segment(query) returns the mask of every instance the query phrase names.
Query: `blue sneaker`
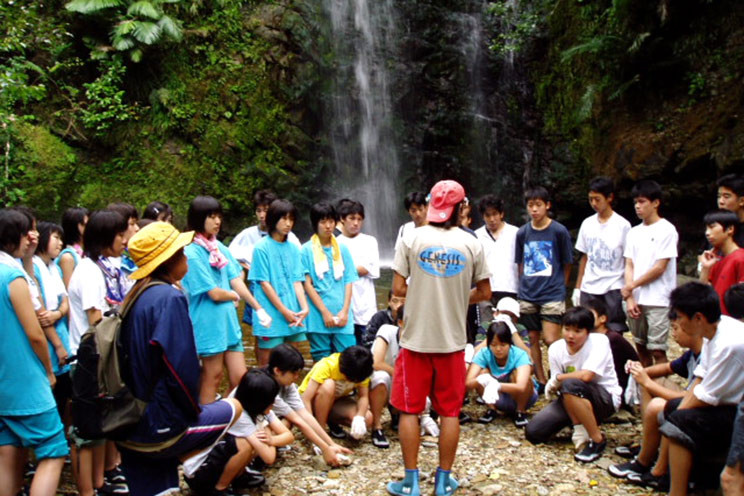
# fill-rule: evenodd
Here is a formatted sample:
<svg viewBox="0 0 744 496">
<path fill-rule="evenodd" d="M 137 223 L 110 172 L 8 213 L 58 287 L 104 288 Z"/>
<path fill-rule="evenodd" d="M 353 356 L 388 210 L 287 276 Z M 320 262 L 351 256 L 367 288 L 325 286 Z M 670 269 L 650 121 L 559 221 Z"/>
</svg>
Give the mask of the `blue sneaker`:
<svg viewBox="0 0 744 496">
<path fill-rule="evenodd" d="M 450 474 L 444 475 L 438 471 L 435 478 L 435 496 L 449 496 L 453 495 L 456 490 L 459 486 L 458 481 Z"/>
<path fill-rule="evenodd" d="M 386 487 L 389 494 L 396 496 L 420 496 L 420 491 L 417 479 L 412 485 L 406 485 L 405 481 L 401 481 L 389 482 Z"/>
</svg>

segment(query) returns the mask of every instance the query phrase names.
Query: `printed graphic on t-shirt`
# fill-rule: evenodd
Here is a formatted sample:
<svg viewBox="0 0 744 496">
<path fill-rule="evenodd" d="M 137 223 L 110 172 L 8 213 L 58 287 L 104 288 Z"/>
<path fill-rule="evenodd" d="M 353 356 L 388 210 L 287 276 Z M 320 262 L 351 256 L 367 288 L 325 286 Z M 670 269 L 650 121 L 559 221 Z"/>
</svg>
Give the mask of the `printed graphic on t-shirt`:
<svg viewBox="0 0 744 496">
<path fill-rule="evenodd" d="M 576 368 L 572 365 L 570 365 L 565 368 L 565 372 L 563 373 L 571 373 L 576 371 Z"/>
<path fill-rule="evenodd" d="M 614 270 L 617 264 L 617 261 L 622 257 L 623 249 L 622 247 L 610 248 L 601 238 L 591 238 L 587 240 L 589 258 L 594 265 L 600 270 L 609 272 Z"/>
<path fill-rule="evenodd" d="M 462 272 L 466 266 L 466 258 L 464 254 L 458 250 L 452 248 L 435 246 L 427 248 L 421 251 L 418 257 L 418 264 L 420 268 L 429 274 L 438 277 L 452 277 Z"/>
<path fill-rule="evenodd" d="M 525 244 L 524 254 L 523 275 L 529 277 L 546 276 L 548 277 L 552 275 L 552 268 L 551 257 L 553 249 L 553 241 L 530 241 Z"/>
</svg>

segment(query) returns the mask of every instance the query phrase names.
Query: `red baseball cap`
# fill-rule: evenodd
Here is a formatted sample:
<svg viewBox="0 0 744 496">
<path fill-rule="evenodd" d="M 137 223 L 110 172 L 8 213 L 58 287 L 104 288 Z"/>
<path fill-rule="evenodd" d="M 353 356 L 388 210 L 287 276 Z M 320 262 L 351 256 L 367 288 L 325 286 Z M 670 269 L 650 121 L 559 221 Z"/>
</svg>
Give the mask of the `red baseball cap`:
<svg viewBox="0 0 744 496">
<path fill-rule="evenodd" d="M 427 216 L 427 221 L 432 222 L 444 222 L 448 220 L 452 214 L 455 206 L 465 198 L 465 193 L 464 189 L 458 182 L 451 180 L 444 180 L 436 183 L 431 190 L 430 195 Z"/>
</svg>

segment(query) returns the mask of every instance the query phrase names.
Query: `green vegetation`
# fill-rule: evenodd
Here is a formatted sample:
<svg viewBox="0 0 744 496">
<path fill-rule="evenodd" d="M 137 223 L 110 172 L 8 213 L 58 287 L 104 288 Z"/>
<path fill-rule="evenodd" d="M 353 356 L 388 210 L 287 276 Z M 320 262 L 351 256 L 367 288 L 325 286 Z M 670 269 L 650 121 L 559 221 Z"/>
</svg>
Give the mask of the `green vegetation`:
<svg viewBox="0 0 744 496">
<path fill-rule="evenodd" d="M 252 191 L 267 186 L 287 194 L 312 171 L 305 160 L 308 139 L 287 110 L 311 87 L 312 79 L 302 80 L 303 88 L 275 80 L 274 46 L 256 32 L 266 27 L 260 16 L 287 9 L 256 3 L 236 1 L 210 2 L 75 0 L 66 4 L 67 12 L 59 10 L 60 5 L 25 1 L 0 5 L 0 23 L 3 27 L 0 54 L 0 137 L 4 152 L 0 188 L 3 204 L 27 203 L 38 208 L 43 216 L 55 217 L 68 205 L 81 204 L 97 209 L 114 200 L 125 199 L 141 206 L 156 198 L 171 204 L 182 213 L 196 194 L 211 194 L 221 199 L 238 226 L 251 209 Z"/>
</svg>

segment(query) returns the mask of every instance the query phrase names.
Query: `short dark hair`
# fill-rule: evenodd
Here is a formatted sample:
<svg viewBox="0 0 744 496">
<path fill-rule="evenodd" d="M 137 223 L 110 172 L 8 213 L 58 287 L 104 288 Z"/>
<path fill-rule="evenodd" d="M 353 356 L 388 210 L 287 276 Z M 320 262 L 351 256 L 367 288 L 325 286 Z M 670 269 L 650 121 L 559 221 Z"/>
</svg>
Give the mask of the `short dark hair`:
<svg viewBox="0 0 744 496">
<path fill-rule="evenodd" d="M 563 326 L 570 327 L 574 327 L 580 329 L 585 329 L 590 332 L 594 329 L 594 324 L 595 320 L 593 315 L 590 310 L 582 307 L 571 307 L 564 315 L 562 321 Z"/>
<path fill-rule="evenodd" d="M 256 368 L 246 372 L 240 380 L 235 392 L 234 396 L 239 402 L 245 412 L 254 420 L 268 408 L 274 402 L 275 398 L 279 392 L 280 387 L 274 377 L 264 370 Z"/>
<path fill-rule="evenodd" d="M 662 196 L 662 190 L 660 185 L 654 180 L 645 179 L 637 182 L 633 187 L 631 191 L 631 197 L 634 199 L 639 198 L 645 198 L 650 201 L 661 200 Z"/>
<path fill-rule="evenodd" d="M 294 347 L 286 343 L 282 343 L 271 350 L 268 363 L 269 371 L 273 373 L 274 368 L 278 368 L 281 372 L 294 372 L 302 370 L 304 368 L 305 362 L 301 352 Z"/>
<path fill-rule="evenodd" d="M 52 234 L 57 233 L 62 239 L 64 236 L 64 232 L 61 226 L 55 223 L 44 221 L 40 221 L 37 226 L 37 230 L 39 233 L 39 242 L 35 252 L 38 254 L 43 254 L 47 252 L 48 245 Z"/>
<path fill-rule="evenodd" d="M 721 313 L 720 300 L 716 292 L 711 285 L 695 281 L 691 281 L 676 288 L 670 293 L 669 314 L 670 320 L 677 320 L 679 312 L 691 319 L 697 313 L 701 313 L 709 323 L 714 323 L 720 320 Z"/>
<path fill-rule="evenodd" d="M 541 200 L 546 203 L 550 202 L 550 196 L 548 191 L 545 187 L 541 186 L 529 188 L 524 192 L 524 199 L 525 205 L 531 200 Z"/>
<path fill-rule="evenodd" d="M 35 213 L 31 208 L 26 206 L 21 205 L 17 206 L 11 207 L 11 209 L 16 211 L 27 217 L 31 223 L 32 228 L 37 219 Z"/>
<path fill-rule="evenodd" d="M 326 202 L 320 202 L 313 205 L 310 210 L 310 218 L 313 230 L 316 234 L 318 230 L 318 223 L 322 220 L 327 219 L 331 219 L 336 223 L 338 220 L 338 215 L 334 206 Z"/>
<path fill-rule="evenodd" d="M 337 204 L 336 209 L 340 218 L 343 219 L 350 215 L 355 214 L 359 214 L 364 220 L 365 216 L 364 207 L 361 202 L 353 200 L 341 199 Z"/>
<path fill-rule="evenodd" d="M 142 214 L 142 219 L 149 219 L 157 221 L 159 217 L 163 216 L 163 220 L 173 216 L 173 212 L 171 208 L 168 204 L 158 201 L 153 201 L 147 205 Z"/>
<path fill-rule="evenodd" d="M 504 201 L 496 196 L 491 194 L 486 194 L 480 201 L 478 205 L 479 213 L 483 216 L 488 208 L 494 209 L 500 213 L 504 213 Z"/>
<path fill-rule="evenodd" d="M 426 198 L 426 194 L 422 192 L 418 191 L 413 191 L 415 192 L 410 192 L 405 196 L 404 201 L 405 210 L 409 210 L 413 205 L 422 205 L 422 206 L 427 204 Z"/>
<path fill-rule="evenodd" d="M 725 231 L 728 227 L 733 227 L 733 235 L 735 236 L 739 229 L 739 220 L 736 213 L 725 209 L 717 209 L 709 212 L 705 215 L 703 220 L 705 225 L 709 226 L 716 223 L 721 225 Z"/>
<path fill-rule="evenodd" d="M 294 220 L 297 215 L 297 211 L 294 205 L 290 201 L 283 199 L 278 199 L 273 201 L 270 205 L 266 215 L 266 222 L 268 230 L 270 234 L 276 231 L 276 225 L 282 218 L 288 215 Z"/>
<path fill-rule="evenodd" d="M 615 193 L 615 188 L 613 180 L 611 178 L 604 176 L 599 176 L 592 179 L 589 184 L 589 192 L 595 192 L 601 194 L 606 198 Z"/>
<path fill-rule="evenodd" d="M 139 215 L 137 209 L 132 205 L 128 203 L 122 202 L 116 202 L 110 204 L 105 208 L 108 210 L 115 211 L 122 215 L 129 223 L 129 219 L 139 220 Z"/>
<path fill-rule="evenodd" d="M 723 187 L 732 191 L 737 196 L 744 196 L 744 178 L 740 175 L 731 173 L 733 174 L 728 174 L 721 177 L 716 181 L 717 188 Z"/>
<path fill-rule="evenodd" d="M 496 321 L 498 322 L 494 322 L 488 327 L 486 335 L 486 341 L 489 347 L 492 343 L 495 336 L 499 341 L 506 344 L 513 345 L 513 341 L 511 329 L 509 327 L 506 323 L 501 321 Z"/>
<path fill-rule="evenodd" d="M 359 383 L 371 376 L 373 369 L 373 358 L 370 350 L 363 346 L 356 345 L 348 348 L 341 352 L 339 362 L 341 373 L 350 381 L 354 383 Z"/>
<path fill-rule="evenodd" d="M 256 208 L 260 206 L 269 206 L 274 200 L 278 199 L 277 195 L 270 190 L 264 189 L 265 190 L 260 190 L 255 193 L 253 198 L 254 202 L 254 207 Z"/>
<path fill-rule="evenodd" d="M 223 215 L 222 206 L 218 200 L 211 196 L 197 196 L 192 200 L 187 213 L 187 221 L 188 229 L 199 233 L 203 233 L 205 228 L 205 222 L 208 216 L 215 214 Z"/>
<path fill-rule="evenodd" d="M 0 250 L 12 255 L 18 249 L 22 237 L 26 235 L 32 228 L 32 223 L 27 216 L 18 211 L 13 209 L 5 208 L 0 211 Z"/>
<path fill-rule="evenodd" d="M 731 317 L 738 319 L 744 318 L 744 283 L 737 283 L 728 288 L 724 295 L 724 299 L 725 305 Z"/>
<path fill-rule="evenodd" d="M 106 209 L 93 212 L 90 216 L 83 235 L 84 247 L 84 253 L 95 262 L 101 256 L 104 249 L 111 246 L 117 234 L 124 232 L 128 229 L 128 219 L 124 218 L 121 214 L 115 211 Z"/>
<path fill-rule="evenodd" d="M 606 304 L 603 299 L 599 298 L 590 298 L 586 303 L 582 305 L 584 307 L 595 312 L 598 316 L 602 316 L 609 317 L 608 308 Z"/>
<path fill-rule="evenodd" d="M 81 224 L 90 213 L 88 209 L 83 207 L 72 207 L 65 210 L 62 217 L 62 226 L 64 234 L 63 240 L 65 245 L 70 246 L 80 242 L 83 238 L 78 229 L 78 225 Z"/>
</svg>

